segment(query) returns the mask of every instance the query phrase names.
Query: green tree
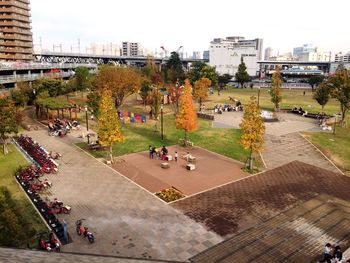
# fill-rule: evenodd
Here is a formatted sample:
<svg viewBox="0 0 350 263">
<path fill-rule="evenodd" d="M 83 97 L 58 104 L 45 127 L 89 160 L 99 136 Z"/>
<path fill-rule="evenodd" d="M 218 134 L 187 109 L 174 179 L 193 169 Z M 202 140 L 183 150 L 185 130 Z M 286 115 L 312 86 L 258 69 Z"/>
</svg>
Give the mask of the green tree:
<svg viewBox="0 0 350 263">
<path fill-rule="evenodd" d="M 211 86 L 213 87 L 217 87 L 218 83 L 218 75 L 216 71 L 215 67 L 212 67 L 208 65 L 207 65 L 205 66 L 204 66 L 201 72 L 201 76 L 199 77 L 204 77 L 210 80 L 211 82 Z"/>
<path fill-rule="evenodd" d="M 185 76 L 185 75 L 181 61 L 178 53 L 173 51 L 171 54 L 169 59 L 166 64 L 164 68 L 164 78 L 166 82 L 176 83 L 179 82 L 181 83 L 183 80 Z"/>
<path fill-rule="evenodd" d="M 312 89 L 312 92 L 316 86 L 316 89 L 320 83 L 321 84 L 324 79 L 324 76 L 320 75 L 321 76 L 313 76 L 308 79 L 308 82 Z"/>
<path fill-rule="evenodd" d="M 240 83 L 242 89 L 244 87 L 244 83 L 249 81 L 250 79 L 249 74 L 247 72 L 247 68 L 244 62 L 244 60 L 242 56 L 241 58 L 241 62 L 238 67 L 238 70 L 235 75 L 235 78 L 238 83 Z"/>
<path fill-rule="evenodd" d="M 46 78 L 42 78 L 37 80 L 33 82 L 33 87 L 35 90 L 37 95 L 41 93 L 41 92 L 48 91 L 50 97 L 56 97 L 56 96 L 64 94 L 64 90 L 63 83 L 61 79 Z"/>
<path fill-rule="evenodd" d="M 194 131 L 198 129 L 198 122 L 196 112 L 193 101 L 192 92 L 192 87 L 189 80 L 187 78 L 185 81 L 184 89 L 183 93 L 180 98 L 180 107 L 179 112 L 176 117 L 176 128 L 184 130 L 185 134 L 184 140 L 186 146 L 188 143 L 188 133 Z"/>
<path fill-rule="evenodd" d="M 270 91 L 271 101 L 274 105 L 274 109 L 277 111 L 279 110 L 279 106 L 281 101 L 282 101 L 282 97 L 281 92 L 282 94 L 281 88 L 282 82 L 281 78 L 280 71 L 279 67 L 277 67 L 275 72 L 273 73 L 272 78 L 271 87 Z"/>
<path fill-rule="evenodd" d="M 186 76 L 190 81 L 192 85 L 202 77 L 202 71 L 203 69 L 206 65 L 206 63 L 201 61 L 197 61 L 193 62 L 189 71 Z"/>
<path fill-rule="evenodd" d="M 139 93 L 143 102 L 144 105 L 146 105 L 147 99 L 152 89 L 150 80 L 146 79 L 142 81 L 141 86 L 140 93 Z"/>
<path fill-rule="evenodd" d="M 245 149 L 250 151 L 248 161 L 249 159 L 249 169 L 252 170 L 253 168 L 253 154 L 257 153 L 262 150 L 264 142 L 264 137 L 265 127 L 264 122 L 261 116 L 261 112 L 257 104 L 255 97 L 251 97 L 248 105 L 246 105 L 243 118 L 240 124 L 241 130 L 241 134 L 240 143 L 243 147 Z"/>
<path fill-rule="evenodd" d="M 158 119 L 158 118 L 160 110 L 162 98 L 162 94 L 159 87 L 154 87 L 151 89 L 150 96 L 150 105 L 152 113 L 152 114 L 157 121 Z"/>
<path fill-rule="evenodd" d="M 84 67 L 85 66 L 81 66 L 76 68 L 74 78 L 73 76 L 72 82 L 73 90 L 76 91 L 81 91 L 83 96 L 83 92 L 91 88 L 91 75 L 88 68 Z"/>
<path fill-rule="evenodd" d="M 328 103 L 330 96 L 330 90 L 324 82 L 323 84 L 319 85 L 316 90 L 313 96 L 314 99 L 321 105 L 322 109 L 322 114 L 324 111 L 324 106 Z"/>
<path fill-rule="evenodd" d="M 33 90 L 30 86 L 28 82 L 18 82 L 16 87 L 15 88 L 11 90 L 11 97 L 15 104 L 19 106 L 25 106 L 32 100 L 33 94 Z"/>
<path fill-rule="evenodd" d="M 107 157 L 107 160 L 113 161 L 113 144 L 116 142 L 124 141 L 124 138 L 121 132 L 121 127 L 114 104 L 112 102 L 111 90 L 110 92 L 108 89 L 102 91 L 101 99 L 100 104 L 99 110 L 98 127 L 98 132 L 99 140 L 100 144 L 104 146 L 108 146 L 109 150 Z"/>
<path fill-rule="evenodd" d="M 233 76 L 229 74 L 222 74 L 224 75 L 219 75 L 218 78 L 218 94 L 220 94 L 220 92 L 229 82 L 232 78 Z"/>
<path fill-rule="evenodd" d="M 101 96 L 99 92 L 95 90 L 94 90 L 88 94 L 87 97 L 87 103 L 88 107 L 92 109 L 95 116 L 98 118 L 99 114 L 99 107 L 101 99 Z"/>
<path fill-rule="evenodd" d="M 327 87 L 330 89 L 331 96 L 339 101 L 342 115 L 342 117 L 341 121 L 342 125 L 345 125 L 346 115 L 350 108 L 350 82 L 349 73 L 347 69 L 343 68 L 339 68 L 336 72 L 335 75 L 330 77 L 326 82 Z"/>
<path fill-rule="evenodd" d="M 15 107 L 12 101 L 11 101 L 7 98 L 1 98 L 0 96 L 0 143 L 2 144 L 4 156 L 8 153 L 7 142 L 8 136 L 12 133 L 18 133 L 17 116 L 16 108 Z"/>
</svg>

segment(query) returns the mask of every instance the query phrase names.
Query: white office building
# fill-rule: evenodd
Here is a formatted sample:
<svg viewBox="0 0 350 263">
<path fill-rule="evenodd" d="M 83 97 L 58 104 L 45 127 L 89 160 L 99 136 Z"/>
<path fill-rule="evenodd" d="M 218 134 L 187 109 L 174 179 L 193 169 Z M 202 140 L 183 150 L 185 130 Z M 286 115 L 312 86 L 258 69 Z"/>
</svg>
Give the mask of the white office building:
<svg viewBox="0 0 350 263">
<path fill-rule="evenodd" d="M 241 62 L 241 57 L 243 57 L 244 62 L 246 65 L 248 74 L 251 76 L 257 76 L 259 69 L 257 61 L 262 59 L 262 46 L 263 40 L 261 39 L 245 40 L 244 37 L 228 37 L 225 39 L 220 38 L 216 38 L 210 43 L 209 52 L 209 65 L 216 67 L 216 70 L 220 75 L 225 74 L 235 75 Z"/>
<path fill-rule="evenodd" d="M 293 51 L 293 55 L 296 60 L 301 61 L 311 62 L 324 61 L 331 61 L 331 52 L 325 52 L 318 49 L 320 48 L 315 47 L 311 44 L 304 44 L 303 46 L 294 48 Z"/>
<path fill-rule="evenodd" d="M 333 61 L 337 62 L 350 63 L 350 51 L 344 54 L 340 52 L 340 53 L 335 54 L 335 60 Z"/>
</svg>

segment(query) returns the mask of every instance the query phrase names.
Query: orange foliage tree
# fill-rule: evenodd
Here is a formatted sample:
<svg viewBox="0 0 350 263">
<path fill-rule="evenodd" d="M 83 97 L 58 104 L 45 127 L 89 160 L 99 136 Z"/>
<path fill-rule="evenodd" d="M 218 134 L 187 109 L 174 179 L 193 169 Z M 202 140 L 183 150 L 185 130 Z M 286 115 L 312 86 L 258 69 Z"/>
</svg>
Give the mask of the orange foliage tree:
<svg viewBox="0 0 350 263">
<path fill-rule="evenodd" d="M 109 65 L 105 65 L 100 68 L 98 73 L 93 80 L 93 84 L 96 89 L 100 91 L 104 89 L 110 90 L 115 100 L 115 107 L 118 109 L 122 104 L 125 98 L 134 93 L 139 91 L 141 84 L 142 79 L 140 74 L 131 68 L 118 67 Z"/>
<path fill-rule="evenodd" d="M 201 110 L 202 103 L 208 96 L 208 89 L 211 85 L 211 80 L 205 77 L 203 77 L 194 83 L 194 97 L 199 100 L 199 105 Z"/>
<path fill-rule="evenodd" d="M 198 124 L 196 112 L 193 101 L 192 92 L 192 87 L 189 80 L 187 79 L 186 78 L 183 93 L 180 97 L 180 105 L 179 112 L 176 117 L 176 128 L 184 130 L 185 134 L 184 140 L 186 146 L 188 142 L 188 132 L 192 132 L 198 129 Z"/>
</svg>

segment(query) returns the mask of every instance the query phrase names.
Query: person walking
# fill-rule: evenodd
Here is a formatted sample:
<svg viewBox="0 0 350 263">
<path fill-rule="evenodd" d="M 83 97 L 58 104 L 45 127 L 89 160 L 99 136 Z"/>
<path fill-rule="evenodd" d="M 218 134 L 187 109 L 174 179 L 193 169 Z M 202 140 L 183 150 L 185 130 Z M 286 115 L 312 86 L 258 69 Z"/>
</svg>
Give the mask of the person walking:
<svg viewBox="0 0 350 263">
<path fill-rule="evenodd" d="M 153 159 L 154 155 L 154 151 L 152 146 L 150 144 L 149 146 L 149 158 L 152 159 Z"/>
<path fill-rule="evenodd" d="M 177 163 L 178 160 L 178 154 L 176 150 L 175 153 L 175 154 L 174 158 Z"/>
</svg>

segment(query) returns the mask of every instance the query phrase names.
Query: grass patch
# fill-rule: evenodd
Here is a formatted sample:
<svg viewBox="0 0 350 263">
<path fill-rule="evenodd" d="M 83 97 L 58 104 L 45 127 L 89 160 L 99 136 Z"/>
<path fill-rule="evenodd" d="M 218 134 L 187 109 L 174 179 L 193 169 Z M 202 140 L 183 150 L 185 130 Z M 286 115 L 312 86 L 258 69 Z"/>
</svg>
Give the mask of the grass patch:
<svg viewBox="0 0 350 263">
<path fill-rule="evenodd" d="M 159 121 L 156 128 L 156 121 L 151 120 L 143 124 L 137 124 L 135 123 L 123 125 L 122 132 L 127 139 L 123 142 L 114 144 L 113 149 L 114 155 L 117 156 L 148 150 L 148 144 L 157 147 L 174 145 L 178 144 L 179 140 L 184 137 L 184 132 L 175 128 L 175 118 L 173 114 L 170 114 L 164 117 L 164 141 L 161 140 L 160 127 L 160 123 Z M 189 135 L 190 140 L 196 145 L 209 150 L 243 162 L 245 161 L 248 154 L 242 147 L 237 144 L 240 137 L 240 130 L 236 129 L 220 129 L 212 128 L 211 121 L 203 120 L 199 120 L 199 130 Z M 91 151 L 90 153 L 96 157 L 107 157 L 104 151 Z M 78 147 L 86 148 L 86 143 L 78 143 Z"/>
<path fill-rule="evenodd" d="M 336 127 L 336 134 L 319 132 L 321 133 L 305 133 L 304 135 L 314 144 L 329 158 L 342 170 L 350 177 L 350 128 Z M 347 117 L 348 123 L 350 122 L 350 117 Z"/>
<path fill-rule="evenodd" d="M 14 146 L 10 144 L 9 149 L 10 153 L 4 157 L 1 151 L 0 156 L 0 186 L 6 187 L 10 193 L 15 203 L 15 212 L 27 225 L 29 227 L 35 230 L 35 232 L 39 232 L 48 231 L 45 225 L 42 221 L 40 217 L 16 181 L 14 177 L 15 172 L 19 167 L 24 165 L 28 165 L 28 163 L 22 155 L 17 150 Z M 28 242 L 31 245 L 36 244 L 35 234 L 30 236 L 27 236 L 25 240 L 21 243 L 20 247 L 25 247 Z M 2 223 L 0 221 L 0 226 Z M 1 239 L 0 244 L 1 246 Z"/>
</svg>

